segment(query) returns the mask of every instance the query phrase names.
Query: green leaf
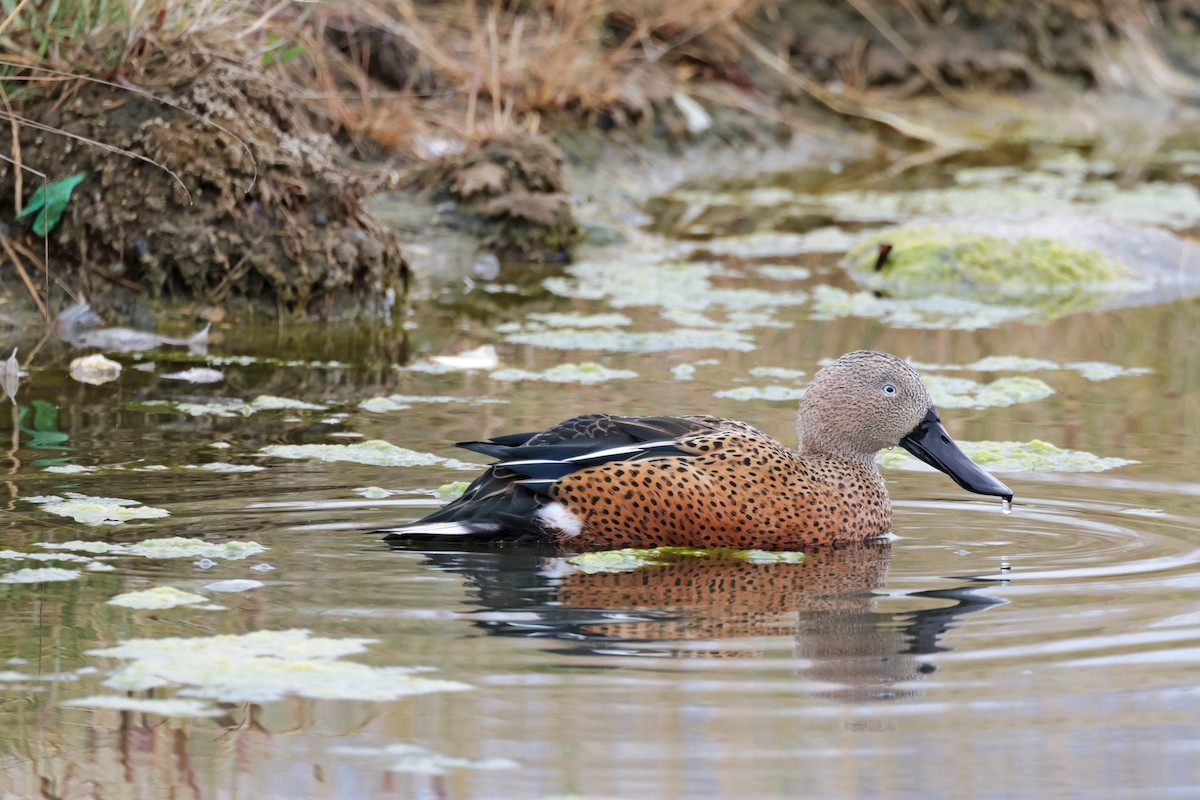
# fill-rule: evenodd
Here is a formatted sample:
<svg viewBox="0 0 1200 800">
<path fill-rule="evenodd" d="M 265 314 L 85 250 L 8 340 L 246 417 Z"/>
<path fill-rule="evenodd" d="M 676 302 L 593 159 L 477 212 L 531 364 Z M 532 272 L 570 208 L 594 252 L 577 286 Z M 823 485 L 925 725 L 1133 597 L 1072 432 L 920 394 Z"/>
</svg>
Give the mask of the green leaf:
<svg viewBox="0 0 1200 800">
<path fill-rule="evenodd" d="M 296 45 L 281 52 L 277 52 L 272 50 L 263 53 L 263 67 L 270 67 L 276 64 L 285 64 L 295 59 L 304 53 L 304 49 L 302 45 Z"/>
<path fill-rule="evenodd" d="M 23 219 L 38 211 L 32 227 L 35 234 L 43 237 L 59 222 L 74 189 L 86 176 L 86 172 L 80 172 L 66 178 L 49 183 L 34 193 L 21 213 L 15 219 Z"/>
</svg>

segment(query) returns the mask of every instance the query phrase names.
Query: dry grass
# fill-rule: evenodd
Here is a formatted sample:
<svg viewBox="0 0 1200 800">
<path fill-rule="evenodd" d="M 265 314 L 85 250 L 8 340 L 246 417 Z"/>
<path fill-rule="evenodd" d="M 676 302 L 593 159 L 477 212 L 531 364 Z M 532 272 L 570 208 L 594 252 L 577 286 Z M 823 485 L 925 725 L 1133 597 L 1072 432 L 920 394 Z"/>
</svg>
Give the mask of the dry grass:
<svg viewBox="0 0 1200 800">
<path fill-rule="evenodd" d="M 320 64 L 313 74 L 313 96 L 328 101 L 333 118 L 348 129 L 387 146 L 402 146 L 446 134 L 471 140 L 509 130 L 538 130 L 547 115 L 566 113 L 585 118 L 613 117 L 618 124 L 645 115 L 652 105 L 695 78 L 722 73 L 738 60 L 734 34 L 740 25 L 773 4 L 773 0 L 661 0 L 645 3 L 622 0 L 528 0 L 524 2 L 437 4 L 400 0 L 372 0 L 357 6 L 352 19 L 329 3 L 321 20 L 324 25 L 370 32 L 411 57 L 411 85 L 384 90 L 368 75 L 372 54 L 365 46 Z M 413 91 L 418 82 L 427 84 L 422 91 Z"/>
</svg>

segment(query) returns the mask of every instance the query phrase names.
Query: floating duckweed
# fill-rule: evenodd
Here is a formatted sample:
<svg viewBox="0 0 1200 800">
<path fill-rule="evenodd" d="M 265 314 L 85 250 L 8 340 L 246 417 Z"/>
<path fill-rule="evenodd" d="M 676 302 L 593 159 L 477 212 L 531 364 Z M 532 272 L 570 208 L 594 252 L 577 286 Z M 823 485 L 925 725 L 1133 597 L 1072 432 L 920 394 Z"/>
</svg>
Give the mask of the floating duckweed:
<svg viewBox="0 0 1200 800">
<path fill-rule="evenodd" d="M 478 760 L 448 757 L 415 745 L 395 743 L 383 747 L 377 748 L 342 746 L 333 749 L 338 754 L 386 759 L 390 764 L 386 767 L 389 771 L 429 775 L 443 775 L 450 769 L 469 769 L 488 770 L 518 768 L 518 763 L 504 758 L 493 758 Z"/>
<path fill-rule="evenodd" d="M 1043 399 L 1053 394 L 1054 390 L 1042 381 L 1024 376 L 1016 376 L 1001 378 L 985 385 L 965 378 L 951 378 L 934 375 L 923 375 L 922 379 L 929 391 L 935 405 L 945 408 L 978 408 L 1001 407 Z"/>
<path fill-rule="evenodd" d="M 48 567 L 49 568 L 25 568 L 0 575 L 0 583 L 17 584 L 70 581 L 79 577 L 81 573 L 77 570 Z"/>
<path fill-rule="evenodd" d="M 540 323 L 548 327 L 558 328 L 571 327 L 603 328 L 622 327 L 632 325 L 632 320 L 624 314 L 614 313 L 586 315 L 553 312 L 549 313 L 530 313 L 526 319 Z"/>
<path fill-rule="evenodd" d="M 971 330 L 993 327 L 1003 323 L 1029 318 L 1035 315 L 1034 309 L 1017 306 L 997 306 L 963 298 L 931 297 L 904 299 L 880 298 L 869 292 L 850 292 L 827 285 L 819 285 L 814 288 L 813 319 L 828 319 L 854 317 L 875 318 L 895 328 Z"/>
<path fill-rule="evenodd" d="M 853 245 L 858 237 L 838 227 L 823 227 L 803 234 L 774 232 L 769 231 L 749 234 L 716 238 L 699 244 L 695 250 L 715 255 L 725 255 L 743 258 L 760 258 L 790 256 L 800 253 L 843 253 Z M 802 269 L 794 267 L 787 269 Z"/>
<path fill-rule="evenodd" d="M 203 700 L 184 698 L 160 699 L 141 699 L 118 695 L 99 695 L 74 699 L 62 703 L 63 706 L 96 709 L 107 709 L 159 715 L 165 717 L 205 717 L 218 716 L 222 713 L 220 709 L 212 707 Z"/>
<path fill-rule="evenodd" d="M 127 662 L 103 683 L 120 691 L 140 691 L 180 685 L 183 694 L 226 702 L 270 702 L 292 695 L 321 699 L 388 701 L 415 694 L 469 689 L 465 684 L 414 675 L 415 669 L 373 666 L 337 660 L 343 656 L 363 652 L 373 639 L 354 638 L 336 639 L 310 636 L 308 630 L 287 630 L 188 638 L 141 639 L 127 640 L 114 647 L 90 651 L 91 655 L 123 659 Z"/>
<path fill-rule="evenodd" d="M 493 380 L 508 381 L 534 380 L 558 383 L 571 383 L 594 384 L 620 379 L 630 379 L 638 377 L 638 373 L 628 370 L 610 369 L 594 362 L 582 362 L 578 364 L 564 363 L 541 372 L 535 372 L 514 368 L 508 368 L 494 371 L 489 375 Z"/>
<path fill-rule="evenodd" d="M 991 298 L 1025 298 L 1032 292 L 1054 293 L 1073 292 L 1082 287 L 1106 288 L 1116 286 L 1129 289 L 1133 278 L 1124 265 L 1096 250 L 1083 248 L 1050 238 L 1028 237 L 1014 239 L 932 227 L 892 228 L 865 239 L 847 255 L 844 263 L 859 285 L 908 297 L 921 295 L 933 290 L 981 295 Z M 885 242 L 893 247 L 882 269 L 875 269 L 880 247 Z"/>
<path fill-rule="evenodd" d="M 1128 368 L 1102 362 L 1075 362 L 1066 364 L 1067 368 L 1079 371 L 1084 378 L 1093 381 L 1102 381 L 1122 376 L 1147 374 L 1153 371 L 1149 369 L 1136 367 Z"/>
<path fill-rule="evenodd" d="M 202 604 L 208 602 L 206 597 L 167 586 L 163 586 L 150 589 L 130 592 L 117 595 L 108 600 L 108 604 L 135 609 L 152 609 L 157 610 L 168 609 L 180 606 Z"/>
<path fill-rule="evenodd" d="M 685 349 L 729 349 L 749 352 L 755 348 L 753 340 L 740 331 L 712 328 L 682 328 L 666 331 L 615 331 L 603 329 L 583 329 L 566 328 L 543 331 L 524 331 L 505 337 L 510 342 L 557 349 L 577 349 L 613 352 L 658 352 Z"/>
<path fill-rule="evenodd" d="M 67 553 L 29 553 L 3 549 L 0 553 L 0 559 L 11 560 L 53 561 L 87 563 L 91 563 L 93 558 Z"/>
<path fill-rule="evenodd" d="M 1097 472 L 1138 463 L 1137 461 L 1112 457 L 1104 458 L 1082 451 L 1061 449 L 1052 444 L 1038 440 L 1027 442 L 997 441 L 959 442 L 961 449 L 976 462 L 987 469 L 998 472 Z M 881 452 L 878 460 L 882 466 L 909 470 L 926 471 L 934 469 L 899 450 L 891 449 Z"/>
<path fill-rule="evenodd" d="M 98 468 L 94 466 L 87 466 L 76 464 L 66 464 L 47 467 L 43 471 L 58 474 L 87 474 L 96 472 Z"/>
<path fill-rule="evenodd" d="M 648 567 L 663 566 L 681 558 L 726 559 L 741 560 L 757 564 L 784 563 L 798 563 L 804 559 L 804 554 L 799 552 L 751 550 L 705 549 L 667 546 L 647 549 L 630 548 L 582 553 L 565 559 L 566 563 L 586 574 L 628 572 Z"/>
<path fill-rule="evenodd" d="M 98 541 L 72 541 L 59 543 L 41 542 L 36 545 L 48 549 L 77 551 L 99 554 L 153 558 L 219 558 L 229 560 L 239 560 L 265 552 L 267 548 L 256 542 L 248 541 L 210 542 L 193 538 L 169 537 L 146 540 L 131 544 L 114 543 Z"/>
<path fill-rule="evenodd" d="M 262 587 L 266 584 L 260 581 L 251 579 L 230 579 L 206 584 L 204 588 L 210 591 L 228 593 L 238 593 Z"/>
<path fill-rule="evenodd" d="M 681 364 L 673 366 L 670 370 L 673 378 L 677 380 L 692 380 L 697 369 L 696 365 L 690 364 Z"/>
<path fill-rule="evenodd" d="M 357 488 L 352 491 L 357 494 L 367 499 L 383 499 L 388 497 L 396 492 L 385 489 L 381 487 L 371 486 L 372 487 Z"/>
<path fill-rule="evenodd" d="M 120 498 L 95 497 L 68 491 L 66 498 L 58 496 L 40 496 L 23 498 L 29 502 L 39 504 L 42 510 L 48 513 L 71 518 L 83 524 L 92 525 L 113 525 L 120 524 L 132 519 L 150 519 L 167 517 L 170 513 L 165 509 L 140 505 L 138 501 Z"/>
<path fill-rule="evenodd" d="M 325 410 L 324 406 L 293 399 L 269 395 L 259 395 L 248 403 L 235 400 L 221 402 L 201 403 L 173 403 L 169 401 L 158 401 L 154 403 L 141 403 L 140 407 L 160 406 L 174 409 L 190 416 L 211 416 L 229 418 L 249 416 L 259 411 L 286 410 L 310 410 L 314 411 Z"/>
<path fill-rule="evenodd" d="M 313 459 L 328 462 L 350 462 L 369 465 L 405 467 L 422 466 L 439 466 L 455 469 L 477 470 L 479 465 L 406 449 L 382 440 L 369 441 L 349 444 L 267 445 L 259 451 L 261 455 L 292 459 Z"/>
<path fill-rule="evenodd" d="M 745 401 L 753 400 L 782 401 L 797 400 L 805 394 L 806 388 L 773 385 L 765 387 L 745 386 L 727 390 L 719 390 L 713 394 L 717 397 Z"/>
<path fill-rule="evenodd" d="M 806 372 L 802 370 L 778 367 L 762 366 L 750 368 L 749 374 L 758 377 L 768 377 L 786 380 L 797 380 L 805 376 Z"/>
<path fill-rule="evenodd" d="M 387 397 L 375 397 L 360 402 L 359 406 L 362 410 L 373 413 L 387 413 L 411 408 L 411 404 L 399 402 Z"/>
<path fill-rule="evenodd" d="M 1056 370 L 1060 368 L 1057 363 L 1041 359 L 1012 356 L 988 356 L 961 368 L 967 370 L 986 372 L 1024 372 L 1042 370 Z"/>
<path fill-rule="evenodd" d="M 245 473 L 263 471 L 267 468 L 259 465 L 235 464 L 224 462 L 212 462 L 201 465 L 186 465 L 182 468 L 187 469 L 213 472 L 236 473 Z"/>
<path fill-rule="evenodd" d="M 458 481 L 442 485 L 436 488 L 434 493 L 437 498 L 445 500 L 451 500 L 456 499 L 464 493 L 469 486 L 469 482 L 465 481 Z"/>
<path fill-rule="evenodd" d="M 784 265 L 754 265 L 754 271 L 770 279 L 780 281 L 798 281 L 810 278 L 812 274 L 810 270 L 804 267 Z"/>
</svg>

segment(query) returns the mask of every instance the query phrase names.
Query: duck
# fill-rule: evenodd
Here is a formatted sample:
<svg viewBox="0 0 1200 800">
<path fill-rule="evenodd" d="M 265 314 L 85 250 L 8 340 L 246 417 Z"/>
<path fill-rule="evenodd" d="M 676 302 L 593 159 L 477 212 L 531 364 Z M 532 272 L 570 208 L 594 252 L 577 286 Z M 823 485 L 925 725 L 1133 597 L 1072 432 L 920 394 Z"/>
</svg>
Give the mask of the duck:
<svg viewBox="0 0 1200 800">
<path fill-rule="evenodd" d="M 946 475 L 966 491 L 1012 500 L 1012 490 L 969 458 L 949 435 L 918 372 L 902 358 L 884 352 L 861 350 L 847 353 L 819 370 L 800 400 L 796 418 L 798 447 L 793 450 L 745 422 L 705 415 L 640 416 L 594 413 L 575 416 L 544 430 L 459 443 L 458 447 L 496 459 L 458 498 L 422 519 L 383 531 L 388 542 L 535 542 L 574 551 L 667 547 L 785 551 L 876 539 L 891 533 L 892 513 L 888 489 L 875 461 L 879 450 L 899 446 Z"/>
</svg>

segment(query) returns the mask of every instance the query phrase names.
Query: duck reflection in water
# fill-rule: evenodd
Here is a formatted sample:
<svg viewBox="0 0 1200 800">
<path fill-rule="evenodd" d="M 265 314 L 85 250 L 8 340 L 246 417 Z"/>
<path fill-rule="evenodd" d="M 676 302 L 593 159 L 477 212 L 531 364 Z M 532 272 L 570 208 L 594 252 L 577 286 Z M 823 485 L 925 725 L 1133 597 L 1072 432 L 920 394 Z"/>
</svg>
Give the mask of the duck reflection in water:
<svg viewBox="0 0 1200 800">
<path fill-rule="evenodd" d="M 558 652 L 575 655 L 609 655 L 654 657 L 729 658 L 762 656 L 767 637 L 790 636 L 798 676 L 821 684 L 820 695 L 846 701 L 889 699 L 916 693 L 911 683 L 937 668 L 920 657 L 952 649 L 941 641 L 961 617 L 1005 601 L 978 593 L 977 585 L 911 593 L 913 611 L 877 611 L 878 591 L 884 584 L 891 559 L 891 543 L 883 539 L 843 546 L 813 549 L 798 563 L 753 563 L 726 555 L 679 555 L 654 565 L 625 571 L 588 573 L 558 556 L 524 550 L 468 549 L 420 550 L 433 567 L 465 576 L 483 612 L 475 624 L 495 635 L 549 638 L 563 643 Z"/>
</svg>

